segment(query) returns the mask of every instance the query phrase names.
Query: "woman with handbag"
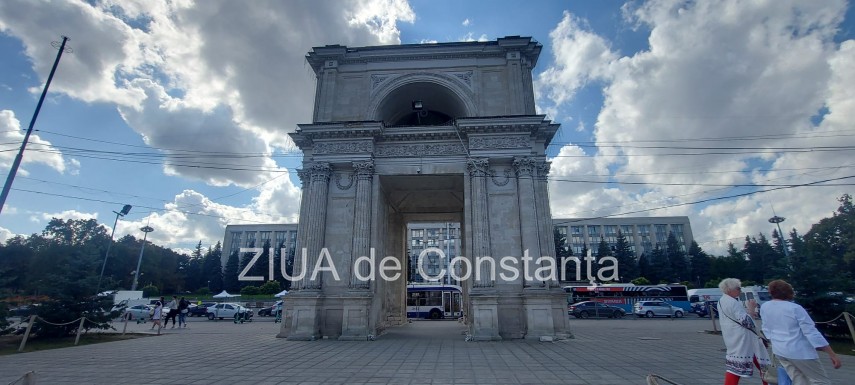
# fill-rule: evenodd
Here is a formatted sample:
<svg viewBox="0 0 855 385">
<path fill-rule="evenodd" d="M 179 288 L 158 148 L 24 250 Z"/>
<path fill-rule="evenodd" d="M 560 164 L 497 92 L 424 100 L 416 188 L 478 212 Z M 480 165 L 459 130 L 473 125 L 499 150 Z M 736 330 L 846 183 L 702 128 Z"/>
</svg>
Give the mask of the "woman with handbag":
<svg viewBox="0 0 855 385">
<path fill-rule="evenodd" d="M 718 302 L 718 311 L 720 315 L 722 334 L 727 349 L 726 356 L 726 366 L 725 385 L 737 385 L 741 377 L 751 377 L 755 366 L 762 372 L 771 366 L 771 361 L 762 340 L 756 332 L 756 328 L 753 318 L 742 305 L 738 299 L 741 289 L 741 281 L 734 278 L 727 278 L 720 282 L 719 287 L 724 294 Z M 756 310 L 756 302 L 750 301 L 748 311 L 753 315 Z M 763 384 L 768 385 L 764 380 Z"/>
<path fill-rule="evenodd" d="M 820 362 L 817 350 L 825 351 L 830 357 L 833 366 L 836 370 L 841 367 L 841 362 L 827 341 L 816 328 L 814 323 L 803 307 L 790 301 L 794 298 L 794 290 L 790 284 L 782 280 L 776 280 L 769 283 L 768 287 L 772 300 L 764 304 L 760 309 L 760 313 L 763 320 L 763 331 L 772 343 L 772 350 L 791 379 L 794 385 L 808 385 L 831 384 L 828 376 Z"/>
</svg>

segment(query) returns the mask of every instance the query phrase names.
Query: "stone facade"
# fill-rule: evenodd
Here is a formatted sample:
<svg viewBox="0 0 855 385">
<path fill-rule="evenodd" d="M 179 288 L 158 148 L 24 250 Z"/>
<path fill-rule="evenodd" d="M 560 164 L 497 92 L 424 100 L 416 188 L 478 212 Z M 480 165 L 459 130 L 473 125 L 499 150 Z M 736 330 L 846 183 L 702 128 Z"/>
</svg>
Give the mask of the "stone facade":
<svg viewBox="0 0 855 385">
<path fill-rule="evenodd" d="M 280 337 L 296 340 L 310 340 L 325 337 L 346 340 L 371 339 L 385 329 L 406 322 L 405 306 L 407 261 L 406 225 L 412 221 L 460 222 L 462 254 L 473 263 L 471 273 L 482 273 L 463 283 L 465 312 L 471 340 L 558 337 L 567 335 L 566 297 L 555 281 L 533 279 L 525 274 L 509 279 L 491 275 L 488 264 L 475 265 L 479 257 L 510 257 L 517 266 L 540 267 L 526 257 L 554 257 L 553 231 L 546 180 L 549 168 L 544 151 L 559 127 L 535 112 L 531 72 L 543 47 L 526 37 L 505 37 L 495 41 L 349 48 L 338 45 L 314 48 L 306 57 L 317 77 L 313 124 L 301 124 L 291 137 L 304 153 L 302 170 L 303 194 L 297 239 L 298 249 L 306 252 L 305 264 L 298 257 L 294 268 L 335 265 L 340 277 L 326 270 L 313 279 L 311 273 L 294 285 L 286 305 Z M 360 257 L 373 255 L 378 263 L 385 257 L 400 267 L 400 276 L 393 280 L 382 279 L 383 269 L 375 265 L 376 280 L 359 280 L 373 271 L 364 265 L 354 270 L 354 262 Z"/>
</svg>

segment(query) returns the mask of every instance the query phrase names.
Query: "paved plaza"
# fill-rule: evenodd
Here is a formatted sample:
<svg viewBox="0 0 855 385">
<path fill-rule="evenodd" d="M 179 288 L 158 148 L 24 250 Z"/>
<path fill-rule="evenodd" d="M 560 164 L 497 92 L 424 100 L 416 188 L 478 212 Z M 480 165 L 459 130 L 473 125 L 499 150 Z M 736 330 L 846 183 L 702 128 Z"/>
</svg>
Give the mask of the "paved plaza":
<svg viewBox="0 0 855 385">
<path fill-rule="evenodd" d="M 618 320 L 570 320 L 575 339 L 556 342 L 511 341 L 495 342 L 464 342 L 463 326 L 455 321 L 418 321 L 390 330 L 375 341 L 345 342 L 326 340 L 303 342 L 275 338 L 279 325 L 267 318 L 243 325 L 193 318 L 188 329 L 165 329 L 162 336 L 12 355 L 0 357 L 0 385 L 12 382 L 28 371 L 35 370 L 38 384 L 403 384 L 644 384 L 647 373 L 655 373 L 685 385 L 721 384 L 723 380 L 723 344 L 720 337 L 701 332 L 711 327 L 710 321 L 691 317 L 678 320 L 629 318 Z M 830 371 L 836 384 L 851 384 L 855 374 L 855 356 L 842 356 L 844 367 Z M 150 325 L 130 323 L 129 330 L 147 332 Z M 743 379 L 742 384 L 760 384 L 759 378 Z"/>
</svg>

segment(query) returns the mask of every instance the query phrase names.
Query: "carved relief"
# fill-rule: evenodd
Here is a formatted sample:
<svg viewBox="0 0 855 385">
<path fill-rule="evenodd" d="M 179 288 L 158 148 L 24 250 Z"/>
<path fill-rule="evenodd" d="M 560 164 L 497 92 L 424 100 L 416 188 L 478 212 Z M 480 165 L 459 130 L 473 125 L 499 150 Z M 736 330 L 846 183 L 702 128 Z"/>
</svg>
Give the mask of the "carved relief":
<svg viewBox="0 0 855 385">
<path fill-rule="evenodd" d="M 314 154 L 332 154 L 353 153 L 370 152 L 372 148 L 372 143 L 367 141 L 359 141 L 357 142 L 318 142 L 314 144 L 313 150 Z"/>
<path fill-rule="evenodd" d="M 470 149 L 498 149 L 521 148 L 526 148 L 530 146 L 530 141 L 528 136 L 504 136 L 500 137 L 476 137 L 470 138 Z"/>
<path fill-rule="evenodd" d="M 530 157 L 518 157 L 513 160 L 513 166 L 517 176 L 526 176 L 531 177 L 535 175 L 537 165 L 535 159 Z"/>
<path fill-rule="evenodd" d="M 489 166 L 489 162 L 488 158 L 471 158 L 467 160 L 467 168 L 471 177 L 485 177 L 490 175 Z"/>
<path fill-rule="evenodd" d="M 457 155 L 466 154 L 465 148 L 460 144 L 449 143 L 447 144 L 407 144 L 385 145 L 378 145 L 374 151 L 375 156 L 380 157 L 412 157 L 436 155 Z"/>
<path fill-rule="evenodd" d="M 372 90 L 376 88 L 380 84 L 386 80 L 391 76 L 389 75 L 380 75 L 375 74 L 371 75 L 371 88 Z"/>
<path fill-rule="evenodd" d="M 495 185 L 500 187 L 508 184 L 511 178 L 512 171 L 508 168 L 503 169 L 504 179 L 497 179 L 496 177 L 496 173 L 493 171 L 490 172 L 491 179 L 494 184 Z"/>
<path fill-rule="evenodd" d="M 337 187 L 341 190 L 347 190 L 351 187 L 352 187 L 354 180 L 353 174 L 349 173 L 336 173 L 335 176 L 335 182 Z M 346 185 L 342 183 L 342 175 L 345 175 L 348 180 L 348 184 L 346 184 Z"/>
<path fill-rule="evenodd" d="M 471 89 L 472 87 L 472 80 L 471 80 L 475 72 L 471 71 L 466 71 L 464 72 L 457 72 L 449 73 L 452 75 L 461 80 Z"/>
</svg>

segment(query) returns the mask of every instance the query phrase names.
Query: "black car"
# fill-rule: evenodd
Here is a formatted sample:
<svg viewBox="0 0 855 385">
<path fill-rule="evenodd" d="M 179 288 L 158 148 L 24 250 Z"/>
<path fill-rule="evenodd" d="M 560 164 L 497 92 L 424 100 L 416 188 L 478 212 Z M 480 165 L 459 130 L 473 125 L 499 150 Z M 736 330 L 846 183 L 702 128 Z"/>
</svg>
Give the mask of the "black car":
<svg viewBox="0 0 855 385">
<path fill-rule="evenodd" d="M 593 301 L 585 301 L 569 305 L 568 310 L 568 314 L 578 318 L 600 317 L 607 318 L 621 318 L 625 315 L 625 311 L 623 309 L 613 306 Z"/>
<path fill-rule="evenodd" d="M 208 307 L 216 305 L 216 302 L 205 302 L 200 305 L 192 304 L 189 306 L 187 316 L 192 317 L 192 316 L 203 317 L 207 316 L 207 311 Z"/>
<path fill-rule="evenodd" d="M 276 311 L 281 309 L 282 303 L 282 301 L 278 301 L 273 305 L 259 309 L 257 313 L 259 317 L 260 316 L 274 316 L 276 315 Z"/>
</svg>

